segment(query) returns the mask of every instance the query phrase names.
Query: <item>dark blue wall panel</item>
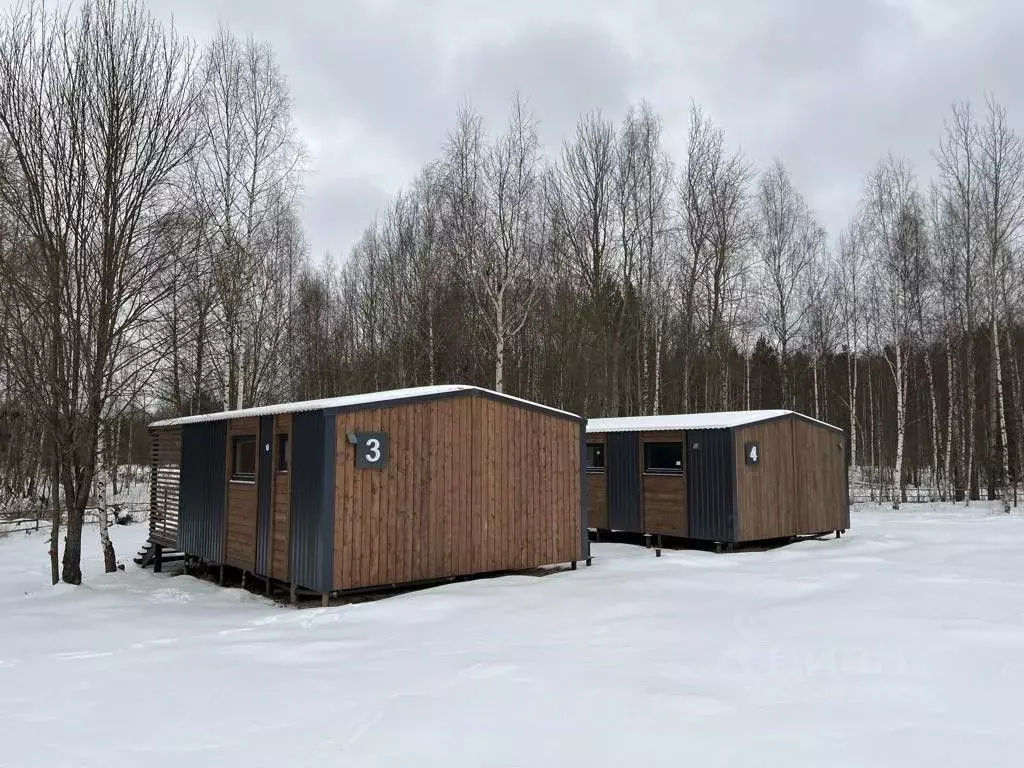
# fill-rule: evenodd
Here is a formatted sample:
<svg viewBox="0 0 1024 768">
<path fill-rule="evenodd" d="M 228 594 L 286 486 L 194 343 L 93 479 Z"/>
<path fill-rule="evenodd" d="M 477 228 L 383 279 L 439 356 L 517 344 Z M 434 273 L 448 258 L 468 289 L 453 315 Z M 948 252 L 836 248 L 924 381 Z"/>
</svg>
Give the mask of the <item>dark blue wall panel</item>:
<svg viewBox="0 0 1024 768">
<path fill-rule="evenodd" d="M 639 455 L 639 435 L 634 432 L 609 432 L 606 438 L 606 468 L 609 528 L 613 530 L 637 533 L 642 532 L 641 504 L 641 485 Z"/>
<path fill-rule="evenodd" d="M 179 485 L 180 515 L 177 547 L 184 553 L 198 557 L 209 563 L 223 563 L 224 540 L 227 437 L 227 421 L 191 423 L 182 427 L 181 466 Z"/>
<path fill-rule="evenodd" d="M 688 430 L 686 434 L 687 446 L 688 500 L 689 537 L 693 539 L 720 542 L 734 542 L 737 535 L 735 500 L 735 466 L 732 431 L 726 429 Z"/>
<path fill-rule="evenodd" d="M 333 411 L 295 412 L 292 423 L 291 504 L 290 539 L 290 579 L 300 586 L 324 592 L 332 588 L 334 516 L 335 440 L 335 415 Z"/>
</svg>

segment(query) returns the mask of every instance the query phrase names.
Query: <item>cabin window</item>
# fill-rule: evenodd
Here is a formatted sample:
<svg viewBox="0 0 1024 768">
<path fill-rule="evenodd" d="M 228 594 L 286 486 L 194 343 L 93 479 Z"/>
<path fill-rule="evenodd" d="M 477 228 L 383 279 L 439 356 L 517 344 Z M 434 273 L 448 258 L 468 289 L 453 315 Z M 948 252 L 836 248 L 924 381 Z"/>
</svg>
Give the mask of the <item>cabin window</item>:
<svg viewBox="0 0 1024 768">
<path fill-rule="evenodd" d="M 644 444 L 644 472 L 651 474 L 681 474 L 683 470 L 683 457 L 682 444 L 675 442 L 653 442 Z"/>
<path fill-rule="evenodd" d="M 604 445 L 601 443 L 589 443 L 587 446 L 587 470 L 593 472 L 600 472 L 604 470 L 605 466 Z"/>
<path fill-rule="evenodd" d="M 257 451 L 256 438 L 253 434 L 244 436 L 234 436 L 232 443 L 232 472 L 231 479 L 239 481 L 254 481 L 256 473 L 256 457 Z"/>
<path fill-rule="evenodd" d="M 288 472 L 288 434 L 277 434 L 277 471 L 282 472 Z"/>
</svg>

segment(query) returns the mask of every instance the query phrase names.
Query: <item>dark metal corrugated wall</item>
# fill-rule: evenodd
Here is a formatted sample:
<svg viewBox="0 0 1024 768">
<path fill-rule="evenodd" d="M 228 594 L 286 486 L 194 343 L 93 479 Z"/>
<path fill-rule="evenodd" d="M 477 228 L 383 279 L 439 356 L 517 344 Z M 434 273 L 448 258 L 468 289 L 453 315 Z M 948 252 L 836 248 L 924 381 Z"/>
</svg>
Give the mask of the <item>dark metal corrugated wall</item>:
<svg viewBox="0 0 1024 768">
<path fill-rule="evenodd" d="M 180 518 L 177 547 L 183 553 L 196 556 L 209 563 L 223 562 L 224 538 L 224 516 L 227 449 L 227 421 L 188 424 L 182 427 L 181 464 L 179 489 L 180 507 Z"/>
<path fill-rule="evenodd" d="M 609 432 L 606 438 L 606 467 L 609 529 L 637 533 L 642 532 L 642 525 L 640 504 L 641 490 L 639 456 L 639 434 L 634 432 Z"/>
<path fill-rule="evenodd" d="M 291 450 L 290 580 L 304 587 L 324 592 L 332 589 L 333 563 L 335 454 L 335 413 L 330 411 L 295 412 L 292 423 Z"/>
<path fill-rule="evenodd" d="M 580 434 L 580 508 L 582 555 L 584 560 L 590 557 L 590 546 L 588 513 L 586 468 L 587 460 L 587 444 L 586 419 L 581 419 L 579 424 Z"/>
<path fill-rule="evenodd" d="M 256 545 L 256 573 L 264 575 L 269 572 L 269 554 L 271 546 L 270 535 L 270 516 L 273 470 L 274 416 L 262 416 L 259 422 L 259 455 Z"/>
<path fill-rule="evenodd" d="M 735 463 L 732 431 L 724 429 L 686 431 L 689 538 L 720 542 L 734 542 L 737 534 L 735 495 Z"/>
</svg>

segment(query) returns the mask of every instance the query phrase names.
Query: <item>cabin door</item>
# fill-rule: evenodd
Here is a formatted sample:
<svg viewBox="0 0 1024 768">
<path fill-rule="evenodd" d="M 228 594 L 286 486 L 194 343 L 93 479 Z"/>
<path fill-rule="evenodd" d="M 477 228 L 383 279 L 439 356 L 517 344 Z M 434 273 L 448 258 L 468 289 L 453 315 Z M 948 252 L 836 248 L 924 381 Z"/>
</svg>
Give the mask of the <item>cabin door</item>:
<svg viewBox="0 0 1024 768">
<path fill-rule="evenodd" d="M 736 540 L 735 499 L 735 466 L 732 431 L 727 429 L 686 431 L 688 474 L 687 492 L 689 531 L 689 537 L 698 540 L 721 542 L 731 542 Z"/>
<path fill-rule="evenodd" d="M 270 569 L 271 523 L 271 511 L 273 468 L 274 416 L 262 416 L 259 422 L 259 457 L 257 499 L 258 497 L 256 541 L 257 546 L 256 559 L 256 572 L 262 575 L 268 574 Z"/>
<path fill-rule="evenodd" d="M 606 439 L 606 458 L 608 528 L 612 530 L 635 533 L 643 532 L 641 498 L 639 443 L 638 434 L 634 432 L 609 432 Z"/>
</svg>

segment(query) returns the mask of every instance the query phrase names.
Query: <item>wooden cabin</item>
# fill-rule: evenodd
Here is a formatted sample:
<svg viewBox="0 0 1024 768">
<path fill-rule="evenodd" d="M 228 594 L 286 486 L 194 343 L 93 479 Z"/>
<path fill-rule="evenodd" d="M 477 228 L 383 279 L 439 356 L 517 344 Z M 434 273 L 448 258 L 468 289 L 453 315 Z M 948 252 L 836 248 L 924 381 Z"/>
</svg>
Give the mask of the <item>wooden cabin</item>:
<svg viewBox="0 0 1024 768">
<path fill-rule="evenodd" d="M 589 527 L 598 530 L 668 536 L 730 545 L 836 532 L 837 537 L 850 527 L 845 436 L 842 429 L 789 410 L 754 411 L 593 419 L 587 423 L 587 514 Z"/>
<path fill-rule="evenodd" d="M 238 569 L 248 576 L 288 585 L 323 595 L 488 573 L 523 570 L 540 566 L 590 560 L 583 494 L 584 419 L 574 414 L 477 387 L 452 385 L 396 390 L 171 419 L 150 424 L 152 464 L 151 539 L 154 546 L 174 548 L 195 561 Z"/>
</svg>

